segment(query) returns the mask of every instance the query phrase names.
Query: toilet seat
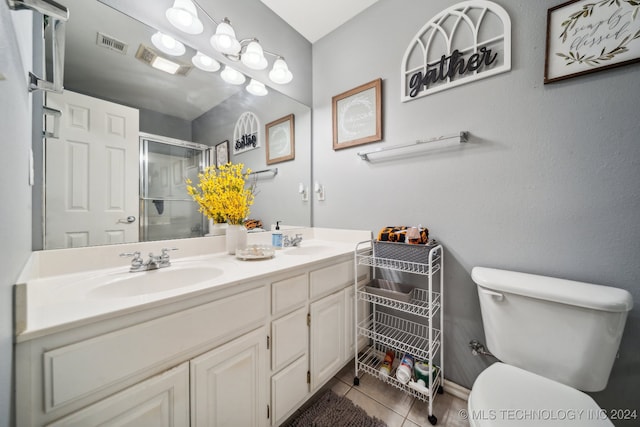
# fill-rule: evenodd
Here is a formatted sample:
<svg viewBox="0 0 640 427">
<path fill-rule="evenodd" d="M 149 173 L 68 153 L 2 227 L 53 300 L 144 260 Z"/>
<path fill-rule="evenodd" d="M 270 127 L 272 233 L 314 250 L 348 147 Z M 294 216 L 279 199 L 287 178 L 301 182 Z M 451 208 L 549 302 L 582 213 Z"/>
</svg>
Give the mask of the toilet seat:
<svg viewBox="0 0 640 427">
<path fill-rule="evenodd" d="M 607 418 L 605 413 L 590 396 L 569 386 L 513 366 L 499 362 L 492 365 L 480 374 L 473 385 L 468 401 L 468 417 L 471 426 L 481 427 L 488 426 L 507 426 L 511 427 L 526 426 L 592 426 L 613 427 L 612 422 Z"/>
</svg>

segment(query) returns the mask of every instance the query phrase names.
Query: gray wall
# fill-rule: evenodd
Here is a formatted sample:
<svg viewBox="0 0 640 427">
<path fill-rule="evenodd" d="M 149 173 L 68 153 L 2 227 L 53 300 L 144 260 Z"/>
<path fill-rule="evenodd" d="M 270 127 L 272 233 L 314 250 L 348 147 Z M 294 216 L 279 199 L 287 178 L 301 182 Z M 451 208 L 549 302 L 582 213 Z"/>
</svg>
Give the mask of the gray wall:
<svg viewBox="0 0 640 427">
<path fill-rule="evenodd" d="M 187 141 L 192 141 L 192 135 L 191 130 L 192 122 L 181 118 L 160 113 L 155 111 L 144 109 L 139 109 L 140 117 L 139 127 L 141 132 L 149 133 Z"/>
<path fill-rule="evenodd" d="M 0 212 L 0 241 L 2 245 L 0 249 L 0 327 L 0 427 L 10 426 L 12 422 L 13 380 L 13 316 L 12 287 L 31 252 L 31 190 L 28 183 L 29 150 L 31 146 L 31 121 L 30 98 L 27 90 L 26 69 L 30 68 L 31 16 L 28 12 L 21 12 L 20 26 L 15 33 L 7 2 L 0 2 L 0 73 L 6 78 L 0 81 L 0 123 L 2 147 L 3 153 L 0 157 Z M 24 64 L 20 57 L 18 39 L 22 46 L 24 54 Z"/>
<path fill-rule="evenodd" d="M 250 218 L 262 220 L 264 228 L 268 230 L 277 220 L 287 225 L 309 226 L 311 214 L 310 201 L 301 201 L 301 196 L 298 192 L 299 182 L 310 187 L 311 146 L 309 138 L 311 134 L 311 115 L 310 108 L 284 95 L 272 91 L 265 97 L 246 96 L 242 93 L 233 96 L 193 121 L 193 141 L 213 146 L 225 140 L 229 140 L 230 160 L 235 163 L 242 163 L 253 171 L 277 168 L 279 173 L 275 176 L 268 173 L 260 174 L 256 183 L 257 192 L 253 205 L 250 210 Z M 290 114 L 294 114 L 295 136 L 295 159 L 271 165 L 266 165 L 266 147 L 265 126 L 269 123 Z M 236 123 L 240 115 L 247 111 L 251 111 L 258 117 L 260 124 L 260 147 L 233 156 L 233 135 Z"/>
<path fill-rule="evenodd" d="M 477 292 L 469 274 L 475 264 L 574 279 L 624 288 L 632 292 L 637 307 L 630 313 L 620 351 L 607 389 L 592 396 L 606 408 L 638 408 L 637 389 L 640 382 L 640 283 L 640 154 L 638 114 L 640 107 L 639 64 L 543 86 L 547 10 L 559 1 L 499 1 L 512 18 L 513 71 L 405 103 L 400 103 L 400 74 L 402 57 L 412 38 L 426 22 L 457 1 L 383 0 L 313 45 L 313 178 L 326 186 L 326 201 L 313 203 L 314 225 L 321 227 L 363 228 L 377 231 L 387 225 L 426 225 L 445 247 L 445 337 L 446 377 L 468 388 L 491 360 L 472 356 L 466 345 L 473 337 L 484 341 Z M 332 149 L 331 97 L 379 77 L 383 78 L 383 142 L 336 151 Z M 374 164 L 360 160 L 355 152 L 464 131 L 471 131 L 472 141 L 464 147 L 453 144 L 427 149 L 424 154 Z"/>
</svg>

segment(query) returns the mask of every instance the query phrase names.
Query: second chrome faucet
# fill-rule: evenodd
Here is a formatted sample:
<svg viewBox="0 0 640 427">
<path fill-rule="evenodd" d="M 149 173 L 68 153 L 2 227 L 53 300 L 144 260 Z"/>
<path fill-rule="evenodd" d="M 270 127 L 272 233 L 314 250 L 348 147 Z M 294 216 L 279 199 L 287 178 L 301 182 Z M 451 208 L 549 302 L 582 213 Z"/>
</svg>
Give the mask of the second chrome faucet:
<svg viewBox="0 0 640 427">
<path fill-rule="evenodd" d="M 169 251 L 179 250 L 176 248 L 163 248 L 161 251 L 161 255 L 155 256 L 152 251 L 149 254 L 149 258 L 145 261 L 142 257 L 140 251 L 137 251 L 129 253 L 121 253 L 120 257 L 132 257 L 130 268 L 129 272 L 137 272 L 153 270 L 168 267 L 171 265 Z"/>
</svg>

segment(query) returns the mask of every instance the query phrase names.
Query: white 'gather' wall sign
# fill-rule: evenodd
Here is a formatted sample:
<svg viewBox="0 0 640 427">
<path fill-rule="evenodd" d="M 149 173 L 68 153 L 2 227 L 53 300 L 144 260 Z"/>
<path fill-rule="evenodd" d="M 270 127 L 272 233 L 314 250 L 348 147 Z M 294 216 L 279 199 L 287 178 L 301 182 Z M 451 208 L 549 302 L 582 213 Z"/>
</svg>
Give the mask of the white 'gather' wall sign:
<svg viewBox="0 0 640 427">
<path fill-rule="evenodd" d="M 441 12 L 424 25 L 411 41 L 403 57 L 401 74 L 401 102 L 408 101 L 470 82 L 511 70 L 511 23 L 509 15 L 502 7 L 490 1 L 480 0 L 469 0 L 457 4 Z"/>
<path fill-rule="evenodd" d="M 233 155 L 237 154 L 260 147 L 260 140 L 259 135 L 260 125 L 258 117 L 252 112 L 244 112 L 237 121 L 235 126 L 233 140 Z"/>
</svg>

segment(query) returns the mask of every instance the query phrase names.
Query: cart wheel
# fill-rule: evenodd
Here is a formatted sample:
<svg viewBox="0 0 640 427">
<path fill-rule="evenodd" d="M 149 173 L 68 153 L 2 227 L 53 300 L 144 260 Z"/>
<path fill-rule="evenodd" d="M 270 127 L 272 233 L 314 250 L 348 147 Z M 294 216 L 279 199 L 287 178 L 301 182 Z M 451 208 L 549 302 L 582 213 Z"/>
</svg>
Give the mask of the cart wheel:
<svg viewBox="0 0 640 427">
<path fill-rule="evenodd" d="M 442 385 L 440 385 L 437 390 L 438 395 L 439 394 L 443 394 L 444 393 L 444 389 Z"/>
<path fill-rule="evenodd" d="M 437 417 L 435 415 L 431 415 L 429 416 L 428 417 L 428 421 L 429 421 L 431 425 L 436 425 L 437 421 Z"/>
<path fill-rule="evenodd" d="M 359 377 L 355 376 L 353 382 L 354 386 L 359 386 Z"/>
</svg>

